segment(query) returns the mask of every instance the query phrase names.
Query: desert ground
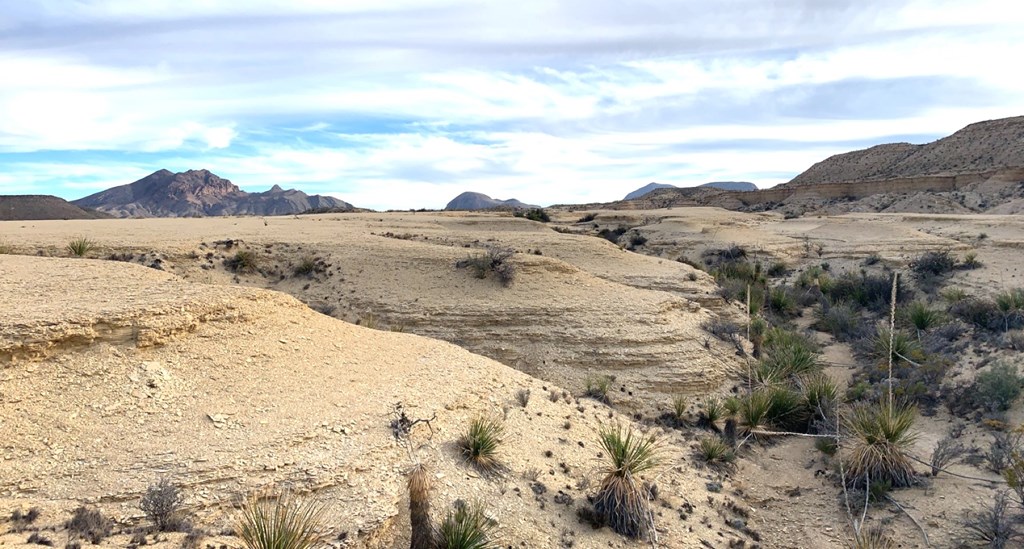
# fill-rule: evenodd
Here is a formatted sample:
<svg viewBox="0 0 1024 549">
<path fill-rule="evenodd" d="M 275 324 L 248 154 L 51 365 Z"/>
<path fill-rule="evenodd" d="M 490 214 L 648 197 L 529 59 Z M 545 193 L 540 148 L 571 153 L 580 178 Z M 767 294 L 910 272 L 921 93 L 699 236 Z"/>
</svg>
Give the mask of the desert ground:
<svg viewBox="0 0 1024 549">
<path fill-rule="evenodd" d="M 989 504 L 1005 482 L 982 463 L 993 439 L 1024 422 L 1019 400 L 1003 415 L 965 421 L 940 402 L 916 416 L 909 453 L 927 462 L 937 442 L 958 422 L 966 454 L 932 478 L 927 463 L 914 463 L 919 482 L 847 512 L 834 458 L 816 449 L 815 437 L 753 436 L 741 439 L 733 464 L 704 464 L 696 448 L 709 433 L 698 421 L 707 395 L 738 395 L 750 380 L 752 345 L 742 333 L 731 339 L 710 334 L 709 324 L 747 324 L 744 300 L 726 297 L 708 268 L 695 268 L 709 252 L 740 245 L 751 262 L 786 264 L 768 285 L 793 287 L 807 270 L 904 276 L 913 292 L 939 307 L 938 293 L 918 289 L 910 268 L 923 253 L 974 254 L 979 267 L 945 274 L 941 285 L 983 298 L 1024 284 L 1024 217 L 1008 215 L 854 214 L 786 219 L 779 213 L 739 213 L 713 207 L 641 211 L 553 211 L 550 224 L 499 213 L 388 212 L 272 217 L 0 221 L 0 522 L 0 545 L 28 548 L 27 535 L 37 531 L 57 545 L 73 541 L 63 524 L 78 505 L 95 505 L 117 525 L 101 545 L 126 548 L 146 521 L 138 497 L 161 476 L 175 479 L 187 497 L 187 509 L 205 535 L 198 546 L 240 546 L 231 529 L 240 497 L 263 488 L 284 486 L 329 504 L 329 544 L 338 547 L 408 547 L 409 537 L 407 475 L 417 462 L 430 472 L 434 513 L 441 516 L 457 500 L 486 502 L 502 547 L 839 547 L 853 543 L 852 517 L 883 529 L 902 547 L 958 547 L 971 542 L 962 513 Z M 579 519 L 603 476 L 597 432 L 611 423 L 658 437 L 660 465 L 646 475 L 657 534 L 634 541 Z M 958 336 L 942 385 L 968 385 L 995 362 L 1022 363 L 1009 331 L 980 340 L 969 330 Z M 823 369 L 845 393 L 867 366 L 855 344 L 814 329 L 814 305 L 804 304 L 783 321 L 820 344 Z M 464 463 L 455 442 L 472 419 L 484 415 L 503 420 L 502 474 L 485 475 Z M 456 265 L 493 249 L 508 249 L 515 276 L 510 284 Z M 399 402 L 410 418 L 432 419 L 398 438 L 392 427 Z M 147 544 L 179 546 L 186 534 L 148 534 Z M 66 245 L 81 236 L 95 243 L 84 257 L 71 257 Z M 610 380 L 606 403 L 586 395 L 598 379 Z M 599 229 L 625 228 L 623 245 L 595 236 Z M 42 513 L 31 525 L 6 518 L 33 508 Z M 669 422 L 675 399 L 686 403 L 686 413 Z M 241 251 L 253 264 L 238 265 Z"/>
</svg>

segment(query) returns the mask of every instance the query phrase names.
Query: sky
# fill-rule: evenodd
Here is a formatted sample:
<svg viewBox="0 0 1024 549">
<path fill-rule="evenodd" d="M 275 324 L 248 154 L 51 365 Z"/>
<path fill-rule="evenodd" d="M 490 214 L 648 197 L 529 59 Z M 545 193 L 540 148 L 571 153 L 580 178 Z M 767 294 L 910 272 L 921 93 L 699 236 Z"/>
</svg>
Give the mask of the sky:
<svg viewBox="0 0 1024 549">
<path fill-rule="evenodd" d="M 651 181 L 688 186 L 719 180 L 745 180 L 766 187 L 786 181 L 829 155 L 887 142 L 928 143 L 973 122 L 1024 114 L 1024 74 L 1017 70 L 1024 55 L 1024 12 L 1014 0 L 519 0 L 512 2 L 453 0 L 0 0 L 0 194 L 54 194 L 70 200 L 132 181 L 158 170 L 208 169 L 251 192 L 275 185 L 339 197 L 358 206 L 376 209 L 440 208 L 463 190 L 542 205 L 616 200 Z"/>
</svg>

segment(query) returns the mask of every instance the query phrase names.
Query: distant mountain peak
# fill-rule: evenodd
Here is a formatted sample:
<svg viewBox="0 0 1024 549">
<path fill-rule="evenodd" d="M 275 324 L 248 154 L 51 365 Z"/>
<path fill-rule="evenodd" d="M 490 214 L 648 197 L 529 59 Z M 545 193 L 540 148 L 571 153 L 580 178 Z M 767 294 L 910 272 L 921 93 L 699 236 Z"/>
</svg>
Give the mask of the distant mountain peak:
<svg viewBox="0 0 1024 549">
<path fill-rule="evenodd" d="M 757 190 L 757 186 L 752 183 L 739 181 L 714 181 L 697 186 L 700 187 L 708 187 L 730 191 L 748 191 Z M 624 200 L 631 200 L 639 198 L 655 190 L 665 188 L 679 188 L 674 185 L 652 182 L 626 195 Z"/>
<path fill-rule="evenodd" d="M 278 215 L 295 214 L 317 209 L 351 210 L 351 205 L 335 198 L 317 195 L 310 196 L 300 191 L 285 191 L 278 185 L 274 185 L 267 193 L 247 193 L 227 179 L 222 178 L 206 169 L 194 169 L 176 174 L 163 169 L 130 184 L 111 188 L 72 202 L 77 206 L 91 208 L 123 217 L 167 217 L 241 215 Z"/>
<path fill-rule="evenodd" d="M 524 209 L 537 208 L 537 206 L 526 204 L 514 199 L 503 200 L 493 199 L 486 195 L 481 193 L 467 191 L 460 194 L 452 200 L 446 205 L 445 210 L 477 210 L 500 209 Z"/>
</svg>

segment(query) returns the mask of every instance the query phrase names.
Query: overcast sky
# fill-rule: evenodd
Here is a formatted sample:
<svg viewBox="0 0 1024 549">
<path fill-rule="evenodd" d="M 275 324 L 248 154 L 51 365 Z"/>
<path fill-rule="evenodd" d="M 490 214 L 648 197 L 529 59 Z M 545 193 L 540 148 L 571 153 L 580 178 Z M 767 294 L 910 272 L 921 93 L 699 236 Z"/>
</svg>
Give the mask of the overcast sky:
<svg viewBox="0 0 1024 549">
<path fill-rule="evenodd" d="M 928 142 L 976 121 L 1024 114 L 1024 10 L 1013 0 L 705 0 L 697 1 L 549 0 L 248 0 L 244 2 L 204 0 L 0 0 L 0 194 L 43 193 L 72 199 L 138 179 L 158 169 L 206 168 L 250 191 L 262 191 L 274 184 L 338 196 L 356 205 L 375 209 L 439 207 L 466 189 L 541 204 L 614 200 L 651 181 L 687 186 L 714 180 L 748 180 L 764 187 L 783 182 L 831 154 L 891 141 Z"/>
</svg>

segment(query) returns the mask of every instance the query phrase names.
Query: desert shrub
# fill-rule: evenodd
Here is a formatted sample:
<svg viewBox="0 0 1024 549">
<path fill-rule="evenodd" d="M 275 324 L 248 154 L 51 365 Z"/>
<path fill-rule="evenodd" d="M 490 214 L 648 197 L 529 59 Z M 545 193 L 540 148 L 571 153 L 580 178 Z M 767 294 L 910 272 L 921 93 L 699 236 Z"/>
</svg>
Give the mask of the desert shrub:
<svg viewBox="0 0 1024 549">
<path fill-rule="evenodd" d="M 779 260 L 770 264 L 766 272 L 767 276 L 773 278 L 785 277 L 791 270 L 789 266 L 783 261 Z"/>
<path fill-rule="evenodd" d="M 834 417 L 834 411 L 839 399 L 838 387 L 831 377 L 823 373 L 814 373 L 798 379 L 798 384 L 804 401 L 804 405 L 814 420 L 824 421 Z"/>
<path fill-rule="evenodd" d="M 1004 324 L 1002 316 L 995 301 L 989 299 L 973 297 L 968 297 L 952 303 L 950 307 L 950 313 L 966 322 L 974 325 L 980 328 L 995 331 L 1001 329 Z"/>
<path fill-rule="evenodd" d="M 77 237 L 69 242 L 66 247 L 69 253 L 77 257 L 85 257 L 88 253 L 94 249 L 96 245 L 94 241 L 86 237 Z"/>
<path fill-rule="evenodd" d="M 1024 436 L 1019 430 L 1014 432 L 995 432 L 987 452 L 984 457 L 990 470 L 995 473 L 1001 474 L 1013 464 L 1015 456 L 1021 455 L 1022 449 L 1022 439 Z"/>
<path fill-rule="evenodd" d="M 967 298 L 966 291 L 959 287 L 951 287 L 942 290 L 939 295 L 947 304 L 951 305 Z"/>
<path fill-rule="evenodd" d="M 521 407 L 526 408 L 530 399 L 530 390 L 526 388 L 517 390 L 515 397 L 517 401 Z"/>
<path fill-rule="evenodd" d="M 26 541 L 27 544 L 34 545 L 39 545 L 52 547 L 54 546 L 54 542 L 37 531 L 30 534 Z"/>
<path fill-rule="evenodd" d="M 995 300 L 997 309 L 1002 317 L 1003 331 L 1007 331 L 1013 328 L 1020 327 L 1024 321 L 1024 288 L 1017 288 L 1002 292 L 996 295 Z"/>
<path fill-rule="evenodd" d="M 494 541 L 494 524 L 486 515 L 483 505 L 479 503 L 466 504 L 460 501 L 455 506 L 455 510 L 450 510 L 438 528 L 437 543 L 438 549 L 498 549 Z"/>
<path fill-rule="evenodd" d="M 990 505 L 976 511 L 966 511 L 962 518 L 961 523 L 971 538 L 980 545 L 994 549 L 1002 549 L 1017 546 L 1017 542 L 1024 540 L 1024 536 L 1019 529 L 1019 522 L 1010 509 L 1010 499 L 1006 492 L 1002 491 L 996 494 Z"/>
<path fill-rule="evenodd" d="M 768 396 L 768 407 L 764 416 L 764 420 L 771 428 L 786 431 L 805 431 L 808 425 L 809 415 L 805 402 L 801 394 L 785 386 L 774 386 L 762 389 Z"/>
<path fill-rule="evenodd" d="M 749 337 L 752 344 L 752 354 L 754 358 L 761 358 L 763 350 L 764 339 L 769 327 L 768 322 L 764 319 L 760 317 L 755 317 L 750 320 L 749 327 Z"/>
<path fill-rule="evenodd" d="M 963 260 L 960 264 L 960 268 L 967 270 L 971 270 L 979 268 L 984 265 L 977 259 L 977 254 L 972 252 L 966 254 Z"/>
<path fill-rule="evenodd" d="M 862 266 L 872 266 L 877 264 L 881 262 L 882 260 L 881 256 L 877 252 L 873 252 L 867 256 L 862 262 Z"/>
<path fill-rule="evenodd" d="M 167 479 L 165 478 L 159 480 L 156 484 L 150 485 L 140 500 L 139 507 L 161 532 L 171 531 L 178 521 L 184 499 L 179 489 Z"/>
<path fill-rule="evenodd" d="M 814 443 L 815 448 L 820 452 L 828 456 L 833 456 L 839 450 L 835 438 L 817 437 Z"/>
<path fill-rule="evenodd" d="M 718 396 L 709 395 L 702 400 L 698 414 L 698 423 L 701 427 L 717 431 L 719 430 L 717 423 L 722 419 L 724 410 L 722 401 Z"/>
<path fill-rule="evenodd" d="M 735 460 L 735 452 L 722 439 L 717 436 L 704 436 L 699 439 L 698 448 L 698 457 L 706 463 L 711 464 L 730 463 Z"/>
<path fill-rule="evenodd" d="M 10 515 L 10 521 L 22 525 L 29 525 L 33 523 L 37 520 L 41 513 L 39 507 L 33 507 L 24 513 L 20 508 L 16 508 Z"/>
<path fill-rule="evenodd" d="M 797 279 L 796 283 L 797 287 L 803 288 L 822 287 L 830 287 L 832 282 L 831 277 L 819 266 L 812 266 L 801 272 Z"/>
<path fill-rule="evenodd" d="M 92 544 L 97 545 L 106 537 L 110 535 L 112 526 L 110 522 L 98 509 L 81 506 L 73 511 L 72 518 L 65 524 L 70 536 L 83 538 L 89 540 Z"/>
<path fill-rule="evenodd" d="M 644 536 L 652 527 L 647 492 L 638 478 L 641 474 L 656 467 L 658 463 L 658 449 L 655 437 L 637 435 L 630 429 L 625 429 L 620 425 L 602 427 L 599 432 L 600 445 L 611 461 L 603 469 L 604 476 L 594 503 L 595 511 L 612 530 L 622 535 L 634 538 Z"/>
<path fill-rule="evenodd" d="M 837 341 L 848 342 L 863 337 L 864 329 L 864 324 L 859 314 L 851 307 L 845 303 L 832 304 L 826 301 L 816 312 L 816 318 L 813 327 L 818 330 L 832 334 Z"/>
<path fill-rule="evenodd" d="M 957 266 L 957 259 L 947 250 L 939 251 L 926 252 L 911 262 L 910 265 L 911 270 L 919 280 L 933 277 L 942 276 L 955 270 Z"/>
<path fill-rule="evenodd" d="M 9 244 L 6 240 L 0 239 L 0 255 L 5 255 L 13 253 L 13 246 Z"/>
<path fill-rule="evenodd" d="M 672 410 L 674 417 L 678 424 L 681 424 L 685 421 L 686 413 L 689 403 L 688 399 L 682 395 L 677 395 L 673 398 L 672 405 Z"/>
<path fill-rule="evenodd" d="M 321 529 L 323 525 L 324 507 L 313 499 L 302 499 L 289 492 L 284 492 L 265 496 L 251 495 L 243 505 L 235 527 L 236 534 L 247 549 L 306 549 L 316 546 L 322 539 Z"/>
<path fill-rule="evenodd" d="M 1000 362 L 991 366 L 989 370 L 978 375 L 973 386 L 973 392 L 976 403 L 985 406 L 991 411 L 996 412 L 1008 410 L 1021 393 L 1022 378 L 1018 374 L 1018 370 L 1016 364 Z"/>
<path fill-rule="evenodd" d="M 598 214 L 594 212 L 590 212 L 586 214 L 579 218 L 576 223 L 586 223 L 593 222 L 597 218 Z"/>
<path fill-rule="evenodd" d="M 470 268 L 474 276 L 479 279 L 485 279 L 492 272 L 503 286 L 510 286 L 514 281 L 516 274 L 516 265 L 510 261 L 515 252 L 509 249 L 497 248 L 490 248 L 486 253 L 474 254 L 456 263 L 456 268 Z"/>
<path fill-rule="evenodd" d="M 648 238 L 637 232 L 630 235 L 628 249 L 632 250 L 640 246 L 642 246 L 648 242 Z"/>
<path fill-rule="evenodd" d="M 609 391 L 612 381 L 612 377 L 605 375 L 590 375 L 585 380 L 585 385 L 584 396 L 597 400 L 606 404 L 610 404 Z"/>
<path fill-rule="evenodd" d="M 504 435 L 504 426 L 499 418 L 484 416 L 478 416 L 471 421 L 467 432 L 458 441 L 458 445 L 465 460 L 483 473 L 495 473 L 500 471 L 502 467 L 498 454 L 498 450 Z"/>
<path fill-rule="evenodd" d="M 846 273 L 832 280 L 828 285 L 821 288 L 824 295 L 833 303 L 844 303 L 869 309 L 876 312 L 888 312 L 892 295 L 892 278 L 888 276 L 869 274 L 862 271 L 861 276 L 851 273 Z M 905 287 L 901 277 L 897 283 L 897 303 L 903 303 L 909 296 L 909 292 Z"/>
<path fill-rule="evenodd" d="M 911 430 L 915 419 L 915 409 L 910 405 L 890 403 L 856 404 L 850 407 L 845 418 L 846 430 L 852 440 L 846 445 L 851 449 L 847 458 L 847 484 L 852 487 L 865 488 L 876 482 L 889 482 L 892 487 L 905 487 L 911 485 L 915 476 L 912 464 L 906 452 L 917 437 Z"/>
<path fill-rule="evenodd" d="M 619 238 L 629 230 L 629 228 L 621 225 L 614 229 L 603 228 L 599 231 L 598 235 L 614 244 L 618 244 Z"/>
<path fill-rule="evenodd" d="M 225 261 L 225 265 L 234 272 L 239 273 L 252 273 L 257 271 L 260 262 L 259 257 L 256 252 L 248 250 L 238 250 L 234 256 Z"/>
<path fill-rule="evenodd" d="M 1011 458 L 1010 462 L 1006 468 L 1002 472 L 1003 477 L 1007 484 L 1013 491 L 1016 496 L 1016 502 L 1020 505 L 1024 506 L 1024 457 L 1019 453 L 1015 453 Z"/>
<path fill-rule="evenodd" d="M 906 305 L 900 312 L 902 317 L 907 324 L 916 330 L 920 339 L 922 333 L 940 324 L 944 320 L 944 316 L 940 311 L 930 308 L 924 301 L 915 300 Z"/>
<path fill-rule="evenodd" d="M 549 215 L 544 209 L 540 208 L 533 208 L 526 211 L 524 215 L 525 218 L 534 221 L 547 223 L 551 220 Z"/>
<path fill-rule="evenodd" d="M 763 429 L 767 421 L 766 418 L 771 407 L 771 401 L 767 391 L 758 389 L 740 399 L 740 405 L 738 413 L 739 423 L 746 432 Z"/>
<path fill-rule="evenodd" d="M 937 442 L 930 459 L 931 473 L 933 477 L 938 475 L 941 470 L 964 454 L 966 450 L 962 442 L 958 441 L 950 435 L 947 435 Z"/>
<path fill-rule="evenodd" d="M 317 263 L 315 258 L 308 256 L 303 256 L 294 267 L 293 272 L 295 276 L 311 276 L 317 269 Z"/>
<path fill-rule="evenodd" d="M 819 352 L 818 346 L 807 337 L 799 333 L 775 327 L 770 329 L 766 332 L 763 354 L 755 370 L 755 374 L 759 382 L 766 384 L 782 382 L 793 377 L 820 371 Z"/>
</svg>

